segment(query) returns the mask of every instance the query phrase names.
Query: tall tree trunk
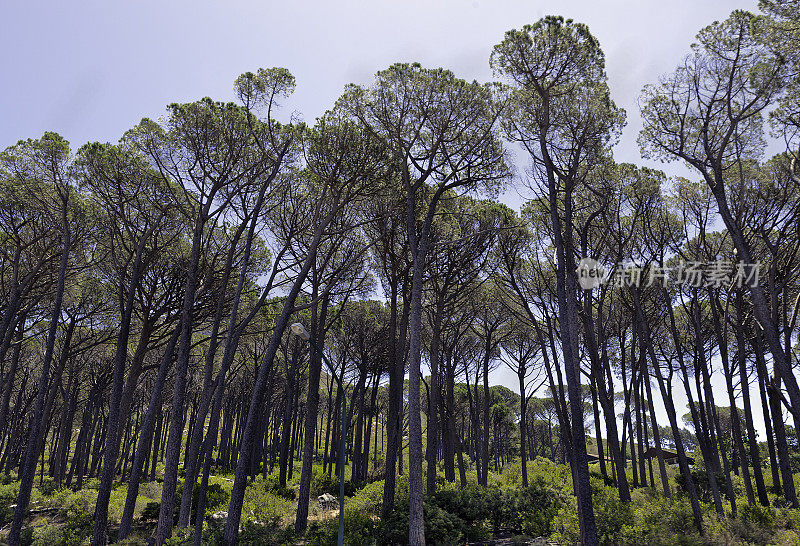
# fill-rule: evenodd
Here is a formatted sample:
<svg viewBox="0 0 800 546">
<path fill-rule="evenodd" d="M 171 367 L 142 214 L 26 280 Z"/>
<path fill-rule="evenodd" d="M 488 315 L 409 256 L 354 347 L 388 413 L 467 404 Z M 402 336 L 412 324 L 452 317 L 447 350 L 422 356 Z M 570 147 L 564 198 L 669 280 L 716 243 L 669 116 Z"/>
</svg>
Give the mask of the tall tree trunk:
<svg viewBox="0 0 800 546">
<path fill-rule="evenodd" d="M 262 407 L 267 384 L 268 372 L 280 346 L 280 342 L 289 322 L 298 295 L 312 265 L 316 261 L 317 249 L 322 236 L 322 225 L 328 223 L 324 222 L 319 226 L 311 243 L 305 261 L 284 301 L 282 311 L 276 321 L 269 345 L 265 353 L 257 375 L 243 431 L 236 468 L 236 474 L 229 504 L 228 515 L 224 532 L 224 541 L 230 546 L 236 545 L 244 495 L 257 422 L 259 418 L 257 412 Z"/>
<path fill-rule="evenodd" d="M 193 326 L 193 311 L 197 288 L 198 266 L 201 250 L 205 220 L 211 201 L 210 196 L 195 222 L 193 241 L 186 278 L 180 324 L 181 331 L 177 352 L 176 369 L 171 412 L 171 418 L 166 446 L 166 456 L 160 509 L 155 538 L 156 546 L 161 546 L 171 534 L 173 525 L 173 515 L 180 454 L 185 422 L 185 408 L 187 373 L 191 348 L 191 338 Z"/>
<path fill-rule="evenodd" d="M 54 302 L 49 324 L 45 350 L 34 412 L 31 418 L 30 430 L 20 475 L 20 486 L 12 524 L 8 537 L 9 546 L 19 546 L 22 527 L 27 511 L 31 493 L 42 436 L 42 426 L 44 419 L 44 414 L 56 337 L 61 316 L 62 307 L 70 250 L 72 246 L 72 233 L 68 216 L 69 192 L 63 197 L 61 216 L 63 235 L 62 247 Z"/>
<path fill-rule="evenodd" d="M 780 389 L 780 379 L 776 374 L 768 388 L 768 393 L 772 414 L 777 446 L 779 465 L 782 477 L 784 497 L 791 507 L 798 508 L 798 501 L 794 484 L 793 477 L 790 465 L 790 460 L 780 402 L 778 393 Z"/>
<path fill-rule="evenodd" d="M 307 524 L 311 480 L 312 476 L 314 452 L 314 436 L 317 423 L 319 400 L 319 387 L 322 363 L 322 355 L 313 350 L 310 357 L 305 420 L 305 435 L 297 511 L 295 521 L 295 532 L 301 534 L 305 531 Z M 312 309 L 311 336 L 317 341 L 320 348 L 324 348 L 328 303 L 327 298 L 323 298 L 318 313 L 316 303 Z"/>
<path fill-rule="evenodd" d="M 159 419 L 159 426 L 162 407 L 162 392 L 181 330 L 180 325 L 176 325 L 164 350 L 150 396 L 148 408 L 141 426 L 139 441 L 135 452 L 126 494 L 126 500 L 121 519 L 118 535 L 118 540 L 123 540 L 130 534 L 136 501 L 142 476 L 147 475 L 141 471 L 145 460 L 150 458 L 149 448 L 151 444 L 157 419 Z M 152 466 L 154 470 L 156 465 L 155 454 L 158 450 L 158 441 L 154 444 Z"/>
<path fill-rule="evenodd" d="M 119 333 L 117 338 L 113 369 L 112 388 L 109 404 L 108 431 L 106 438 L 103 472 L 95 508 L 92 546 L 103 546 L 108 542 L 107 529 L 108 505 L 112 488 L 120 445 L 119 436 L 122 416 L 120 410 L 126 363 L 128 354 L 128 345 L 136 293 L 143 270 L 142 257 L 149 235 L 142 238 L 136 251 L 130 283 L 123 291 L 125 295 L 125 301 L 123 306 Z"/>
<path fill-rule="evenodd" d="M 754 425 L 750 399 L 750 384 L 746 368 L 746 361 L 747 347 L 745 342 L 742 291 L 737 289 L 736 304 L 737 311 L 735 331 L 737 346 L 737 359 L 739 367 L 740 381 L 744 411 L 744 420 L 747 431 L 750 456 L 759 502 L 763 506 L 768 506 L 769 502 L 764 481 L 757 439 Z M 749 464 L 745 458 L 744 465 Z"/>
</svg>

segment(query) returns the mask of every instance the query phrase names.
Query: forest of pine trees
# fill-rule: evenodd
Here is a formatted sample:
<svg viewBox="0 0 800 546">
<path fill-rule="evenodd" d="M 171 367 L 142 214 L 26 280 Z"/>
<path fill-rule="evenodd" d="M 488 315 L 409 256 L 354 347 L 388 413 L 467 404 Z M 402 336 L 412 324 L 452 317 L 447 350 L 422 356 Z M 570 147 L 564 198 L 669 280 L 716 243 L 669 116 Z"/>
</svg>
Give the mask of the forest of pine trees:
<svg viewBox="0 0 800 546">
<path fill-rule="evenodd" d="M 552 15 L 507 33 L 490 53 L 494 83 L 465 82 L 448 69 L 394 63 L 364 85 L 351 84 L 314 123 L 287 122 L 279 104 L 296 88 L 291 72 L 277 67 L 243 74 L 234 82 L 236 103 L 203 100 L 170 105 L 160 119 L 143 119 L 113 143 L 74 145 L 52 131 L 0 152 L 0 542 L 11 544 L 335 544 L 337 511 L 318 506 L 317 495 L 338 495 L 340 424 L 345 422 L 345 543 L 422 544 L 471 543 L 511 535 L 519 543 L 541 536 L 562 544 L 800 543 L 800 511 L 796 490 L 800 469 L 800 323 L 800 3 L 762 0 L 760 14 L 737 11 L 701 30 L 678 67 L 641 91 L 641 157 L 686 166 L 687 178 L 613 159 L 627 116 L 611 97 L 602 47 L 584 24 Z M 586 257 L 606 267 L 603 281 L 585 289 Z M 509 190 L 525 197 L 518 211 L 500 201 Z M 290 324 L 303 323 L 315 344 L 291 333 Z"/>
</svg>

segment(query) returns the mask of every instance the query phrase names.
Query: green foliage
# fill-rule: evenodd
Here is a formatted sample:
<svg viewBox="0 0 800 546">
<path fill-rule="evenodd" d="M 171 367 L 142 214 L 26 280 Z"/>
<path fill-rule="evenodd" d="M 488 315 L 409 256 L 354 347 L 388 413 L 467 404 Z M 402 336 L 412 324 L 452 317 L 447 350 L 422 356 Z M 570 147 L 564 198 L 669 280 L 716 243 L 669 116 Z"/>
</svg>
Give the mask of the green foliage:
<svg viewBox="0 0 800 546">
<path fill-rule="evenodd" d="M 44 546 L 58 544 L 67 544 L 64 530 L 61 525 L 45 524 L 46 525 L 34 526 L 32 530 L 30 544 Z"/>
<path fill-rule="evenodd" d="M 295 503 L 283 497 L 277 495 L 269 491 L 262 480 L 256 480 L 246 488 L 243 503 L 243 511 L 242 509 L 243 520 L 249 520 L 260 525 L 271 527 L 277 527 L 283 518 L 292 513 L 295 509 Z"/>
<path fill-rule="evenodd" d="M 42 495 L 47 496 L 52 496 L 59 488 L 57 483 L 53 480 L 49 478 L 44 478 L 38 486 L 38 489 Z"/>
<path fill-rule="evenodd" d="M 355 511 L 367 514 L 378 514 L 382 506 L 384 481 L 380 480 L 368 484 L 361 489 L 357 491 L 353 497 L 345 499 L 345 512 Z"/>
<path fill-rule="evenodd" d="M 376 544 L 375 523 L 370 515 L 357 511 L 346 511 L 344 518 L 344 545 L 355 546 Z M 328 546 L 337 542 L 339 522 L 338 517 L 328 519 L 321 523 L 312 524 L 309 528 L 306 537 L 310 546 Z"/>
<path fill-rule="evenodd" d="M 746 504 L 740 508 L 739 516 L 744 523 L 752 524 L 762 527 L 771 527 L 774 525 L 776 517 L 775 510 L 769 507 L 764 507 L 760 505 L 752 505 Z"/>
<path fill-rule="evenodd" d="M 640 489 L 632 491 L 632 500 L 630 504 L 631 518 L 623 527 L 623 539 L 626 544 L 664 544 L 675 543 L 679 536 L 684 544 L 690 544 L 700 539 L 694 524 L 691 507 L 687 499 L 681 496 L 669 500 L 649 489 Z"/>
<path fill-rule="evenodd" d="M 501 530 L 510 530 L 530 536 L 549 536 L 552 528 L 552 521 L 561 505 L 565 502 L 563 493 L 545 482 L 543 478 L 535 476 L 532 485 L 527 488 L 502 488 L 496 485 L 484 486 L 470 484 L 463 489 L 452 484 L 445 484 L 425 500 L 426 538 L 434 544 L 460 543 L 465 539 L 471 542 L 489 539 Z M 389 544 L 404 543 L 408 532 L 408 498 L 403 498 L 396 503 L 395 509 L 381 522 L 380 536 Z"/>
<path fill-rule="evenodd" d="M 227 503 L 231 495 L 218 484 L 212 484 L 207 487 L 206 502 L 206 507 L 210 509 L 219 507 Z"/>
<path fill-rule="evenodd" d="M 695 469 L 691 471 L 692 482 L 693 481 L 699 498 L 705 502 L 711 502 L 713 499 L 708 473 L 706 469 Z M 714 474 L 719 492 L 722 498 L 727 499 L 728 495 L 724 474 L 718 472 Z M 679 473 L 675 479 L 681 491 L 687 492 L 686 481 L 682 473 Z"/>
<path fill-rule="evenodd" d="M 631 508 L 630 503 L 624 503 L 619 500 L 618 491 L 614 488 L 607 486 L 601 479 L 594 479 L 592 483 L 593 497 L 598 534 L 601 542 L 617 544 L 622 542 L 622 529 L 631 520 Z"/>
<path fill-rule="evenodd" d="M 296 493 L 294 489 L 287 487 L 281 487 L 279 484 L 279 479 L 277 475 L 271 474 L 265 479 L 260 477 L 255 480 L 257 481 L 261 480 L 266 491 L 270 492 L 280 497 L 290 500 L 296 500 Z"/>
<path fill-rule="evenodd" d="M 442 545 L 457 544 L 463 543 L 464 522 L 456 516 L 431 503 L 425 502 L 424 507 L 425 533 L 426 541 L 432 544 Z M 381 544 L 391 545 L 398 544 L 407 544 L 409 531 L 408 502 L 406 498 L 402 503 L 398 503 L 386 518 L 382 520 L 377 534 L 380 538 Z"/>
<path fill-rule="evenodd" d="M 463 522 L 456 516 L 434 505 L 426 504 L 424 508 L 426 540 L 433 544 L 459 544 L 463 543 Z"/>
<path fill-rule="evenodd" d="M 249 521 L 245 521 L 239 535 L 239 544 L 255 544 L 267 546 L 273 546 L 284 545 L 293 543 L 294 532 L 292 526 L 285 527 L 260 525 Z M 223 546 L 224 542 L 221 529 L 217 538 L 213 534 L 205 543 Z"/>
<path fill-rule="evenodd" d="M 339 481 L 338 476 L 321 472 L 313 474 L 311 485 L 311 496 L 317 496 L 328 493 L 338 498 L 339 494 Z M 358 485 L 346 479 L 345 484 L 345 496 L 352 496 L 357 492 Z"/>
<path fill-rule="evenodd" d="M 11 483 L 0 485 L 0 527 L 11 521 L 13 514 L 13 510 L 10 506 L 15 503 L 19 492 L 19 482 L 11 482 Z"/>
<path fill-rule="evenodd" d="M 66 499 L 60 515 L 64 522 L 63 529 L 63 536 L 61 544 L 80 544 L 82 540 L 91 534 L 95 506 L 97 498 L 97 491 L 93 489 L 84 489 L 69 495 Z"/>
<path fill-rule="evenodd" d="M 205 509 L 206 513 L 211 512 L 227 503 L 231 494 L 218 483 L 210 483 L 206 490 L 206 502 Z M 148 502 L 142 511 L 141 516 L 141 520 L 157 519 L 160 508 L 160 502 Z M 183 482 L 179 479 L 176 491 L 173 511 L 175 524 L 177 523 L 183 491 Z M 192 496 L 191 515 L 192 522 L 196 516 L 199 499 L 201 483 L 195 483 Z"/>
<path fill-rule="evenodd" d="M 551 487 L 547 486 L 542 482 L 539 482 L 521 490 L 513 497 L 514 503 L 510 510 L 512 517 L 513 527 L 530 536 L 549 536 L 552 532 L 552 522 L 556 515 L 560 506 L 565 502 L 564 494 Z"/>
<path fill-rule="evenodd" d="M 551 487 L 566 492 L 572 492 L 572 483 L 570 471 L 568 465 L 556 463 L 545 457 L 538 457 L 533 461 L 528 461 L 527 466 L 529 479 L 529 483 L 537 483 L 541 485 Z M 506 465 L 501 472 L 500 486 L 511 486 L 520 487 L 522 482 L 521 464 L 518 460 Z"/>
<path fill-rule="evenodd" d="M 631 509 L 630 504 L 620 502 L 617 491 L 613 488 L 607 486 L 599 480 L 592 479 L 593 505 L 598 536 L 601 543 L 608 544 L 623 544 L 623 527 L 631 521 Z M 574 497 L 570 497 L 567 503 L 563 504 L 556 515 L 553 522 L 554 538 L 557 542 L 574 543 L 580 541 L 580 532 L 577 506 Z"/>
<path fill-rule="evenodd" d="M 148 502 L 145 506 L 141 513 L 140 518 L 143 520 L 157 520 L 159 516 L 160 508 L 160 502 Z"/>
</svg>

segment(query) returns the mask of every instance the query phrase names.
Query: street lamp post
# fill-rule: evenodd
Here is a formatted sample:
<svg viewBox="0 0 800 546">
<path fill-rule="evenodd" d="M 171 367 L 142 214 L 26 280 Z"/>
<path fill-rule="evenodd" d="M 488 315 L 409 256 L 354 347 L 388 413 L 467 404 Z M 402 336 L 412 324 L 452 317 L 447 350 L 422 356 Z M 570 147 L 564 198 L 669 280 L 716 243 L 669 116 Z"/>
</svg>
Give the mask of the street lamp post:
<svg viewBox="0 0 800 546">
<path fill-rule="evenodd" d="M 298 322 L 291 325 L 291 332 L 301 338 L 309 342 L 313 349 L 317 352 L 328 367 L 332 375 L 336 381 L 342 393 L 340 411 L 341 416 L 340 429 L 340 441 L 338 457 L 339 463 L 339 513 L 338 546 L 343 546 L 344 524 L 344 486 L 345 464 L 346 405 L 346 392 L 342 381 L 338 376 L 333 366 L 302 324 Z"/>
</svg>

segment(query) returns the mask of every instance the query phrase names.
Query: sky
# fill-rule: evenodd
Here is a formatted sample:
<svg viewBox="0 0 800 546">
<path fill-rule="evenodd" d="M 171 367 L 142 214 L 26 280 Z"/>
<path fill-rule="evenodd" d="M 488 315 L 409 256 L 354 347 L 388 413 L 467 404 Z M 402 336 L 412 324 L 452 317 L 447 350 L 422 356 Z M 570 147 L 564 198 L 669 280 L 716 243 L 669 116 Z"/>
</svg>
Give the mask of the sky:
<svg viewBox="0 0 800 546">
<path fill-rule="evenodd" d="M 627 111 L 627 125 L 614 152 L 616 160 L 663 168 L 668 174 L 687 173 L 680 165 L 659 165 L 642 159 L 635 141 L 641 126 L 637 101 L 643 86 L 672 71 L 688 52 L 696 32 L 713 21 L 725 19 L 733 9 L 757 10 L 757 0 L 568 0 L 554 3 L 538 0 L 450 1 L 274 2 L 258 1 L 153 1 L 11 2 L 0 3 L 0 82 L 0 150 L 23 138 L 38 138 L 46 131 L 59 132 L 76 148 L 89 141 L 114 142 L 143 117 L 159 118 L 169 103 L 193 101 L 206 96 L 219 100 L 233 100 L 233 80 L 241 73 L 263 67 L 285 66 L 296 78 L 296 92 L 283 103 L 283 117 L 295 116 L 311 122 L 332 105 L 347 83 L 370 84 L 373 74 L 395 62 L 419 62 L 426 67 L 446 67 L 463 79 L 485 82 L 493 78 L 487 61 L 493 46 L 501 41 L 505 31 L 531 23 L 546 15 L 560 15 L 587 24 L 605 52 L 612 99 Z M 515 377 L 501 365 L 491 379 L 517 391 Z M 503 199 L 516 208 L 523 197 L 510 190 Z M 716 378 L 719 405 L 727 405 L 724 388 Z M 674 403 L 685 410 L 685 398 L 678 386 Z M 754 410 L 758 428 L 763 431 L 757 397 Z M 666 416 L 659 407 L 659 421 L 666 425 Z"/>
</svg>

